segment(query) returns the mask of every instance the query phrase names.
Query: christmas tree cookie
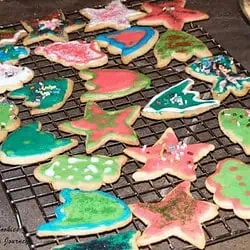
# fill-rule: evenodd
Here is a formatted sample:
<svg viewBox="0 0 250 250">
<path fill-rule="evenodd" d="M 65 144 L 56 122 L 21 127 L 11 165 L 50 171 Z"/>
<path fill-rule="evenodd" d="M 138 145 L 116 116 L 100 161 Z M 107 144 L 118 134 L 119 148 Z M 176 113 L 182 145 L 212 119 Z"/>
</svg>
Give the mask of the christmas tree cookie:
<svg viewBox="0 0 250 250">
<path fill-rule="evenodd" d="M 53 250 L 96 250 L 98 249 L 103 250 L 107 249 L 108 250 L 139 250 L 139 249 L 136 242 L 140 234 L 139 231 L 135 231 L 131 230 L 131 231 L 124 232 L 117 234 L 109 236 L 101 237 L 95 240 L 88 241 L 83 243 L 79 243 L 64 245 L 59 246 L 52 249 Z"/>
<path fill-rule="evenodd" d="M 0 65 L 0 93 L 4 93 L 6 91 L 11 91 L 22 87 L 24 83 L 29 82 L 34 76 L 34 71 L 26 67 L 15 66 L 4 63 Z"/>
<path fill-rule="evenodd" d="M 20 126 L 20 120 L 17 116 L 18 112 L 18 107 L 15 105 L 10 103 L 4 98 L 3 97 L 0 101 L 0 142 L 2 142 L 6 137 L 8 133 L 16 129 Z"/>
<path fill-rule="evenodd" d="M 159 36 L 158 31 L 150 27 L 133 26 L 133 27 L 124 30 L 111 32 L 98 35 L 96 38 L 96 40 L 101 47 L 105 47 L 112 54 L 121 54 L 121 59 L 122 63 L 127 64 L 134 59 L 147 53 L 154 45 L 158 39 Z"/>
<path fill-rule="evenodd" d="M 0 46 L 2 46 L 10 44 L 14 45 L 15 44 L 19 41 L 18 40 L 26 36 L 27 34 L 28 33 L 24 30 L 20 30 L 18 31 L 14 29 L 10 28 L 6 29 L 0 29 Z"/>
<path fill-rule="evenodd" d="M 195 163 L 207 155 L 211 151 L 215 149 L 214 145 L 207 143 L 203 143 L 187 144 L 183 142 L 178 140 L 172 128 L 168 128 L 161 137 L 154 145 L 149 147 L 145 146 L 141 148 L 135 147 L 129 147 L 124 150 L 124 153 L 133 158 L 145 164 L 141 169 L 134 173 L 132 177 L 137 181 L 141 181 L 154 179 L 166 174 L 170 174 L 178 177 L 184 180 L 192 181 L 196 180 L 196 175 L 195 170 L 197 167 Z"/>
<path fill-rule="evenodd" d="M 218 55 L 211 57 L 205 57 L 197 60 L 186 67 L 185 71 L 189 74 L 199 79 L 209 82 L 213 84 L 212 92 L 213 98 L 219 100 L 224 100 L 231 93 L 236 96 L 243 96 L 247 94 L 250 88 L 250 77 L 245 77 L 238 74 L 236 68 L 234 64 L 233 58 L 223 55 Z"/>
<path fill-rule="evenodd" d="M 194 199 L 190 192 L 190 182 L 185 181 L 180 184 L 165 196 L 160 202 L 148 203 L 140 203 L 130 204 L 129 206 L 133 214 L 145 223 L 147 226 L 142 235 L 137 242 L 139 246 L 147 245 L 161 241 L 168 238 L 168 237 L 175 236 L 194 245 L 200 249 L 204 249 L 206 241 L 204 232 L 203 232 L 201 223 L 212 219 L 217 216 L 218 213 L 217 206 L 211 203 Z"/>
<path fill-rule="evenodd" d="M 250 166 L 239 160 L 234 158 L 229 158 L 218 162 L 215 173 L 208 177 L 205 184 L 209 191 L 213 193 L 213 199 L 221 208 L 228 209 L 233 209 L 234 213 L 239 217 L 245 219 L 250 219 Z"/>
<path fill-rule="evenodd" d="M 143 116 L 153 119 L 172 119 L 184 117 L 189 117 L 198 115 L 220 105 L 220 102 L 216 100 L 203 100 L 199 98 L 199 92 L 195 91 L 191 91 L 190 89 L 194 83 L 194 81 L 190 79 L 186 79 L 162 92 L 157 95 L 151 99 L 149 103 L 145 106 L 142 112 Z"/>
<path fill-rule="evenodd" d="M 194 56 L 199 57 L 212 56 L 211 53 L 203 42 L 190 34 L 183 31 L 169 30 L 167 32 L 163 33 L 158 41 L 155 46 L 154 50 L 154 54 L 157 60 L 157 67 L 161 68 L 162 67 L 166 66 L 170 63 L 172 59 L 175 59 L 182 62 L 186 62 L 187 61 Z"/>
<path fill-rule="evenodd" d="M 21 21 L 25 29 L 29 32 L 28 36 L 24 39 L 23 44 L 28 45 L 33 43 L 42 41 L 47 39 L 58 42 L 60 41 L 64 42 L 68 41 L 68 34 L 77 30 L 85 26 L 85 24 L 82 20 L 73 21 L 66 19 L 62 11 L 63 10 L 56 10 L 55 12 L 51 13 L 47 16 L 42 17 L 33 19 L 33 18 Z"/>
<path fill-rule="evenodd" d="M 128 206 L 121 200 L 110 194 L 100 191 L 83 191 L 79 190 L 63 189 L 60 194 L 60 200 L 64 203 L 56 208 L 55 213 L 57 218 L 51 221 L 41 225 L 37 229 L 37 235 L 43 237 L 43 236 L 60 235 L 88 235 L 113 230 L 127 225 L 132 219 L 132 215 Z"/>
<path fill-rule="evenodd" d="M 73 139 L 56 139 L 52 133 L 48 132 L 41 132 L 41 123 L 36 121 L 36 122 L 21 126 L 21 127 L 9 135 L 4 141 L 1 146 L 0 155 L 0 161 L 5 164 L 17 165 L 20 164 L 30 164 L 43 161 L 47 159 L 63 152 L 77 145 L 79 143 Z"/>
<path fill-rule="evenodd" d="M 219 125 L 221 129 L 224 133 L 226 135 L 235 143 L 239 143 L 242 147 L 244 151 L 247 155 L 250 155 L 250 110 L 245 109 L 241 108 L 228 108 L 230 109 L 225 109 L 221 110 L 218 116 Z"/>
<path fill-rule="evenodd" d="M 58 109 L 62 107 L 65 103 L 71 94 L 73 89 L 74 84 L 72 80 L 64 78 L 65 79 L 54 79 L 46 80 L 42 82 L 35 83 L 13 91 L 9 93 L 8 97 L 15 99 L 25 99 L 24 105 L 28 107 L 32 107 L 31 114 L 37 114 L 46 112 L 50 112 Z"/>
<path fill-rule="evenodd" d="M 70 67 L 71 66 L 79 70 L 95 67 L 101 66 L 107 63 L 108 59 L 107 55 L 102 52 L 101 51 L 98 45 L 94 40 L 89 43 L 81 40 L 65 42 L 56 42 L 47 45 L 43 47 L 41 46 L 36 47 L 34 51 L 35 54 L 45 56 L 49 60 L 59 63 L 66 67 Z"/>
<path fill-rule="evenodd" d="M 125 96 L 138 91 L 144 88 L 148 88 L 151 82 L 150 78 L 143 74 L 135 71 L 124 69 L 95 69 L 91 70 L 85 70 L 80 72 L 80 77 L 86 81 L 85 86 L 88 91 L 84 93 L 81 97 L 81 102 L 104 100 L 108 100 L 117 98 Z"/>
<path fill-rule="evenodd" d="M 91 153 L 103 145 L 107 142 L 111 140 L 119 141 L 127 144 L 134 145 L 138 145 L 139 141 L 137 137 L 135 132 L 131 126 L 135 121 L 140 114 L 140 106 L 135 105 L 121 110 L 109 111 L 105 111 L 99 106 L 93 102 L 89 102 L 86 104 L 84 117 L 80 119 L 68 122 L 65 122 L 59 125 L 59 129 L 65 132 L 82 135 L 86 135 L 86 152 Z"/>
<path fill-rule="evenodd" d="M 207 19 L 210 17 L 204 13 L 197 10 L 193 10 L 184 8 L 185 4 L 186 4 L 186 0 L 174 0 L 172 1 L 164 1 L 160 3 L 151 3 L 147 2 L 142 4 L 141 8 L 147 12 L 147 15 L 137 21 L 137 25 L 155 26 L 164 25 L 166 28 L 176 30 L 181 30 L 186 22 L 192 22 Z"/>
<path fill-rule="evenodd" d="M 39 181 L 51 183 L 54 189 L 60 189 L 67 188 L 76 189 L 76 188 L 87 191 L 99 189 L 103 184 L 108 183 L 112 183 L 118 180 L 120 176 L 121 168 L 126 162 L 127 158 L 124 156 L 117 156 L 111 157 L 99 155 L 90 156 L 84 155 L 75 155 L 73 156 L 61 155 L 55 157 L 51 162 L 41 165 L 35 169 L 34 174 Z"/>
<path fill-rule="evenodd" d="M 29 56 L 30 51 L 28 48 L 21 46 L 6 45 L 1 47 L 0 48 L 0 63 L 4 63 L 13 64 L 13 65 L 18 63 L 19 59 L 21 59 L 25 58 Z"/>
<path fill-rule="evenodd" d="M 89 19 L 90 19 L 90 22 L 86 25 L 85 30 L 85 32 L 88 32 L 107 28 L 111 28 L 119 30 L 122 30 L 130 27 L 130 21 L 132 21 L 144 16 L 145 14 L 142 12 L 135 10 L 129 9 L 123 4 L 122 4 L 121 0 L 115 0 L 110 3 L 104 8 L 99 9 L 87 8 L 80 10 L 80 13 Z"/>
</svg>

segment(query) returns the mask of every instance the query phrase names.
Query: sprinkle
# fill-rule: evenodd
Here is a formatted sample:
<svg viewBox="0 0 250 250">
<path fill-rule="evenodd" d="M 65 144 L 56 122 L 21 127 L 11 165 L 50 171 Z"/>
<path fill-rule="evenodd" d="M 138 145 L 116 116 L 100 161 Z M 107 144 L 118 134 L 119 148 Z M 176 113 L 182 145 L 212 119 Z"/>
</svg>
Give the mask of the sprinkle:
<svg viewBox="0 0 250 250">
<path fill-rule="evenodd" d="M 69 180 L 71 180 L 75 177 L 71 175 L 66 178 Z"/>
<path fill-rule="evenodd" d="M 240 127 L 240 123 L 241 122 L 237 121 L 237 126 Z"/>
<path fill-rule="evenodd" d="M 142 152 L 145 152 L 147 147 L 147 145 L 144 145 L 142 149 Z"/>
<path fill-rule="evenodd" d="M 232 117 L 231 116 L 231 114 L 227 113 L 225 113 L 224 116 Z"/>
<path fill-rule="evenodd" d="M 109 160 L 104 163 L 108 165 L 109 165 L 113 164 L 113 160 Z"/>
<path fill-rule="evenodd" d="M 99 159 L 96 157 L 91 157 L 91 162 L 95 163 L 99 162 Z"/>
<path fill-rule="evenodd" d="M 110 173 L 111 172 L 111 168 L 110 167 L 106 167 L 103 172 L 106 173 Z"/>
<path fill-rule="evenodd" d="M 56 179 L 60 179 L 61 177 L 58 175 L 55 176 Z"/>
<path fill-rule="evenodd" d="M 83 178 L 86 180 L 90 180 L 94 178 L 90 175 L 87 175 Z"/>
<path fill-rule="evenodd" d="M 87 168 L 94 173 L 98 173 L 98 171 L 96 167 L 97 166 L 92 165 L 88 165 Z"/>
</svg>

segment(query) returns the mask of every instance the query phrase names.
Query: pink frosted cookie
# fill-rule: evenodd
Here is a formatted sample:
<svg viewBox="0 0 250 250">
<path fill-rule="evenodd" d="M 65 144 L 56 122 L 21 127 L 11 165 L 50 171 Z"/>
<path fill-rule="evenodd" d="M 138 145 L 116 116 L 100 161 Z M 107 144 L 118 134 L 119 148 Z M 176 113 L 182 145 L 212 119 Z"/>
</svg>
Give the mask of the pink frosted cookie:
<svg viewBox="0 0 250 250">
<path fill-rule="evenodd" d="M 115 69 L 101 69 L 85 70 L 81 71 L 79 75 L 82 79 L 86 80 L 85 87 L 88 91 L 83 93 L 81 96 L 81 101 L 84 102 L 89 101 L 108 100 L 125 96 L 140 90 L 144 88 L 148 88 L 151 82 L 150 78 L 143 74 L 135 71 L 124 69 Z"/>
<path fill-rule="evenodd" d="M 135 132 L 131 126 L 133 124 L 140 114 L 140 106 L 136 105 L 127 107 L 127 108 L 121 110 L 105 111 L 99 106 L 93 102 L 88 102 L 85 107 L 85 113 L 83 117 L 77 120 L 69 121 L 63 123 L 59 125 L 59 129 L 65 132 L 73 134 L 86 135 L 86 152 L 91 153 L 103 145 L 107 142 L 111 140 L 119 141 L 127 144 L 134 145 L 138 145 L 139 141 Z"/>
<path fill-rule="evenodd" d="M 228 209 L 233 209 L 234 213 L 239 217 L 245 219 L 250 219 L 250 166 L 241 161 L 237 159 L 232 158 L 228 158 L 219 162 L 216 169 L 215 173 L 210 176 L 206 179 L 206 186 L 209 191 L 213 193 L 213 199 L 221 208 Z"/>
<path fill-rule="evenodd" d="M 157 142 L 153 146 L 149 147 L 144 146 L 143 148 L 129 147 L 124 150 L 124 153 L 137 160 L 146 164 L 139 170 L 133 174 L 133 178 L 137 181 L 141 181 L 153 179 L 157 178 L 165 174 L 170 174 L 178 177 L 184 180 L 193 181 L 196 179 L 196 175 L 195 171 L 196 167 L 195 163 L 197 162 L 215 148 L 213 144 L 205 143 L 187 144 L 183 142 L 178 140 L 172 128 L 168 128 Z"/>
<path fill-rule="evenodd" d="M 186 4 L 186 0 L 174 0 L 172 1 L 166 1 L 159 3 L 151 3 L 145 2 L 147 3 L 142 4 L 141 8 L 147 12 L 148 14 L 144 17 L 137 21 L 137 25 L 155 26 L 164 25 L 166 28 L 176 30 L 182 30 L 185 23 L 207 19 L 210 17 L 208 15 L 202 12 L 196 10 L 192 10 L 184 8 L 185 4 Z"/>
<path fill-rule="evenodd" d="M 80 13 L 89 19 L 90 19 L 90 22 L 86 25 L 85 30 L 87 32 L 98 30 L 106 28 L 111 28 L 119 30 L 125 29 L 130 27 L 130 21 L 132 21 L 142 17 L 146 15 L 142 12 L 135 10 L 127 9 L 127 7 L 126 6 L 122 4 L 120 0 L 116 0 L 114 1 L 113 1 L 108 5 L 104 8 L 100 9 L 87 8 L 80 10 Z"/>
<path fill-rule="evenodd" d="M 66 67 L 71 66 L 79 70 L 84 69 L 101 66 L 107 63 L 108 59 L 106 55 L 100 49 L 98 45 L 94 40 L 89 43 L 79 40 L 80 41 L 60 42 L 55 42 L 44 47 L 38 46 L 35 50 L 35 54 L 45 56 L 49 60 L 62 64 Z"/>
<path fill-rule="evenodd" d="M 206 240 L 205 239 L 205 235 L 202 229 L 201 223 L 213 219 L 218 213 L 217 206 L 211 203 L 194 199 L 190 192 L 190 183 L 186 181 L 180 184 L 163 198 L 160 202 L 150 203 L 137 203 L 129 205 L 134 215 L 144 222 L 147 226 L 142 235 L 137 241 L 139 246 L 149 245 L 150 244 L 161 241 L 171 236 L 175 236 L 188 242 L 201 249 L 205 247 Z"/>
</svg>

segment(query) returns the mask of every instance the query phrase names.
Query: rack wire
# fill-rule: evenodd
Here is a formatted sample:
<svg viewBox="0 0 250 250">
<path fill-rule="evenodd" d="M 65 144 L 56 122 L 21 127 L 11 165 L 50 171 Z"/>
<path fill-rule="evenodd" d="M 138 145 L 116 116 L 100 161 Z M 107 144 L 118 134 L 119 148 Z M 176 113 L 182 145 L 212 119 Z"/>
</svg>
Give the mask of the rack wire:
<svg viewBox="0 0 250 250">
<path fill-rule="evenodd" d="M 59 204 L 58 193 L 49 184 L 38 182 L 34 177 L 33 172 L 37 164 L 11 167 L 1 164 L 0 176 L 2 185 L 11 206 L 30 249 L 49 249 L 59 244 L 86 241 L 100 236 L 113 234 L 131 229 L 143 230 L 145 226 L 135 217 L 130 224 L 123 228 L 96 235 L 76 237 L 70 236 L 38 238 L 35 231 L 38 225 L 55 218 L 54 209 Z M 215 169 L 217 162 L 229 156 L 249 162 L 249 158 L 245 155 L 240 146 L 231 142 L 218 127 L 217 114 L 221 109 L 229 107 L 241 107 L 245 108 L 250 106 L 250 94 L 240 98 L 230 95 L 219 107 L 192 118 L 176 119 L 168 121 L 162 120 L 151 120 L 144 117 L 139 117 L 133 126 L 140 139 L 141 145 L 152 145 L 161 135 L 167 127 L 172 127 L 180 140 L 184 139 L 189 142 L 209 142 L 215 145 L 216 149 L 198 163 L 197 174 L 197 180 L 192 183 L 191 191 L 194 197 L 207 201 L 212 202 L 212 196 L 205 187 L 204 181 Z M 64 121 L 74 119 L 83 115 L 85 104 L 81 103 L 79 98 L 84 90 L 84 81 L 78 76 L 78 71 L 49 61 L 43 57 L 34 54 L 33 49 L 38 45 L 44 45 L 50 42 L 44 41 L 30 46 L 32 55 L 20 61 L 21 65 L 32 68 L 35 72 L 35 77 L 32 82 L 36 82 L 56 77 L 64 77 L 71 78 L 75 83 L 73 94 L 62 109 L 49 113 L 31 116 L 28 108 L 23 106 L 21 101 L 15 101 L 19 108 L 19 116 L 24 124 L 37 120 L 41 121 L 43 130 L 52 132 L 59 138 L 66 138 L 70 135 L 59 131 L 57 125 Z M 154 95 L 188 77 L 184 70 L 185 66 L 196 58 L 193 58 L 186 63 L 172 61 L 169 66 L 158 70 L 155 66 L 156 62 L 152 51 L 134 60 L 127 66 L 121 64 L 119 55 L 109 55 L 109 63 L 102 68 L 125 68 L 136 70 L 149 76 L 152 80 L 151 88 L 137 92 L 128 96 L 112 100 L 97 102 L 106 110 L 114 110 L 137 104 L 144 106 Z M 120 178 L 116 183 L 103 186 L 102 190 L 113 194 L 122 199 L 127 203 L 139 202 L 153 202 L 161 200 L 165 194 L 182 181 L 177 178 L 167 175 L 154 180 L 137 183 L 130 176 L 143 165 L 131 158 L 124 167 Z M 214 244 L 243 235 L 250 233 L 249 221 L 236 217 L 233 212 L 220 209 L 219 214 L 216 218 L 203 224 L 203 228 L 205 232 L 207 245 Z M 185 25 L 184 30 L 202 40 L 215 56 L 220 53 L 230 55 L 215 39 L 200 26 L 191 23 Z M 170 237 L 164 241 L 141 248 L 142 249 L 162 250 L 173 249 L 196 249 L 193 246 L 174 237 Z M 122 143 L 111 141 L 94 153 L 112 156 L 121 154 L 125 147 Z M 69 35 L 70 40 L 82 39 L 90 41 L 98 34 L 110 30 L 106 29 L 98 32 L 86 33 L 80 30 Z M 202 97 L 211 98 L 210 90 L 211 85 L 202 81 L 195 79 L 194 89 L 200 92 Z M 71 136 L 79 141 L 79 146 L 66 153 L 72 155 L 85 152 L 85 136 Z M 235 61 L 239 73 L 243 76 L 249 75 L 247 71 L 239 62 Z M 83 18 L 76 10 L 65 15 L 71 19 L 79 19 Z M 142 1 L 133 0 L 128 2 L 128 7 L 137 9 Z M 3 27 L 12 27 L 18 30 L 22 28 L 21 23 L 15 23 Z M 164 27 L 157 28 L 160 33 L 165 32 Z"/>
</svg>

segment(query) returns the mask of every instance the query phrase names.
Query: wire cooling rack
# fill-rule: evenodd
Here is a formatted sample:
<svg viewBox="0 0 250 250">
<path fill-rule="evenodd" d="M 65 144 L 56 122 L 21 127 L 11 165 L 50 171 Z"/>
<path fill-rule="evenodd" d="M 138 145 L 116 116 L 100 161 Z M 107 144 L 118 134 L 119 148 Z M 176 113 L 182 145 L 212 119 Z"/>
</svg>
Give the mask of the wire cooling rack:
<svg viewBox="0 0 250 250">
<path fill-rule="evenodd" d="M 55 218 L 54 209 L 59 204 L 58 191 L 53 190 L 48 184 L 39 182 L 34 177 L 33 172 L 37 164 L 11 167 L 1 164 L 0 173 L 1 182 L 17 220 L 19 226 L 22 230 L 25 238 L 30 249 L 49 249 L 59 244 L 64 244 L 89 240 L 100 236 L 113 234 L 131 229 L 143 230 L 145 226 L 136 218 L 126 227 L 109 232 L 85 237 L 76 237 L 68 236 L 58 237 L 38 238 L 35 231 L 38 225 Z M 238 98 L 231 95 L 217 108 L 192 118 L 178 119 L 167 121 L 162 120 L 158 121 L 152 120 L 142 117 L 138 118 L 133 126 L 140 139 L 141 145 L 152 145 L 160 137 L 167 127 L 172 127 L 181 141 L 185 138 L 185 142 L 209 142 L 215 145 L 216 149 L 198 163 L 197 174 L 197 180 L 192 183 L 191 189 L 193 196 L 199 199 L 212 202 L 212 196 L 205 187 L 204 182 L 207 176 L 211 174 L 215 169 L 217 162 L 229 156 L 249 162 L 249 158 L 245 155 L 240 146 L 231 142 L 218 127 L 217 114 L 222 108 L 231 107 L 250 107 L 250 94 L 244 97 Z M 74 92 L 62 109 L 49 113 L 31 116 L 28 109 L 22 105 L 22 101 L 15 101 L 20 110 L 19 116 L 24 124 L 37 120 L 41 121 L 43 130 L 52 132 L 59 138 L 66 138 L 70 135 L 58 130 L 58 124 L 64 121 L 74 119 L 82 116 L 85 104 L 81 103 L 79 97 L 85 91 L 84 81 L 79 78 L 78 71 L 72 68 L 67 68 L 47 60 L 41 56 L 34 55 L 33 50 L 38 44 L 33 44 L 31 48 L 31 55 L 27 58 L 20 61 L 21 65 L 32 68 L 35 72 L 35 77 L 32 82 L 58 77 L 68 77 L 75 81 Z M 186 63 L 172 61 L 170 65 L 161 69 L 155 68 L 156 60 L 151 49 L 149 53 L 134 60 L 127 66 L 121 64 L 119 55 L 109 55 L 109 63 L 102 68 L 128 68 L 146 74 L 153 80 L 151 88 L 114 100 L 97 102 L 106 110 L 122 109 L 128 106 L 137 104 L 144 106 L 154 95 L 188 77 L 184 70 L 185 66 L 193 60 Z M 155 180 L 138 183 L 134 182 L 131 176 L 142 164 L 130 158 L 127 164 L 123 167 L 121 177 L 116 183 L 103 186 L 102 190 L 113 194 L 122 199 L 127 203 L 139 202 L 153 202 L 158 201 L 182 180 L 168 175 Z M 206 235 L 207 245 L 213 244 L 250 233 L 249 222 L 238 218 L 232 212 L 220 209 L 219 214 L 215 219 L 202 224 Z M 184 30 L 202 40 L 214 55 L 221 53 L 228 55 L 230 54 L 219 44 L 201 27 L 192 23 L 185 25 Z M 192 246 L 174 237 L 170 237 L 164 241 L 141 248 L 158 250 L 177 249 L 196 249 Z M 94 153 L 108 155 L 120 155 L 125 147 L 122 143 L 110 141 Z M 210 90 L 211 85 L 195 79 L 194 89 L 200 91 L 202 97 L 211 99 Z M 90 41 L 100 32 L 85 33 L 82 30 L 69 34 L 70 40 L 83 39 Z M 79 146 L 67 152 L 70 155 L 81 153 L 85 153 L 85 136 L 71 136 L 79 141 Z M 71 19 L 82 19 L 82 15 L 75 11 L 65 15 Z M 243 77 L 249 73 L 235 60 L 238 70 Z M 134 0 L 129 2 L 128 6 L 137 9 L 142 1 Z M 3 27 L 23 28 L 20 23 L 15 23 Z M 160 33 L 164 32 L 166 28 L 158 27 Z M 38 45 L 44 45 L 50 42 L 44 41 Z"/>
</svg>

